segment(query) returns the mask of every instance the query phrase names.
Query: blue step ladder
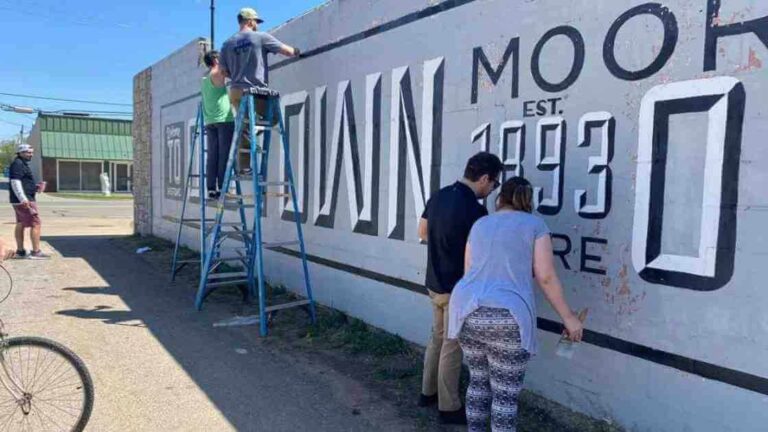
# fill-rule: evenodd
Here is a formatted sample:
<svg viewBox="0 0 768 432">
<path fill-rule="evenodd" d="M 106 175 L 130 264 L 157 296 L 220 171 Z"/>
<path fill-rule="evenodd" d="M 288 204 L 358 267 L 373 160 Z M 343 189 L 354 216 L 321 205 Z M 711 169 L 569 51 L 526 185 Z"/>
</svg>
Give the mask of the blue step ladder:
<svg viewBox="0 0 768 432">
<path fill-rule="evenodd" d="M 189 159 L 182 196 L 182 205 L 178 222 L 177 234 L 171 266 L 171 282 L 175 281 L 177 274 L 188 265 L 198 264 L 200 268 L 200 278 L 205 277 L 203 266 L 205 262 L 205 254 L 201 252 L 198 259 L 180 259 L 182 233 L 185 227 L 199 230 L 199 250 L 204 251 L 210 234 L 216 219 L 208 217 L 207 213 L 209 202 L 206 192 L 206 158 L 207 152 L 204 117 L 202 103 L 198 103 L 195 125 L 189 145 Z M 191 201 L 195 199 L 192 195 L 193 185 L 197 182 L 199 213 L 199 217 L 187 217 L 187 210 Z M 228 257 L 222 257 L 216 250 L 218 263 L 233 261 L 239 262 L 245 269 L 250 261 L 249 257 L 245 254 Z M 232 230 L 242 233 L 247 231 L 247 221 L 245 212 L 242 208 L 239 213 L 240 222 L 229 224 Z M 248 300 L 252 293 L 242 289 L 244 300 Z M 193 169 L 195 160 L 197 154 L 198 171 L 194 174 Z M 241 239 L 246 242 L 251 240 L 246 236 Z"/>
<path fill-rule="evenodd" d="M 258 299 L 260 334 L 266 337 L 271 318 L 277 311 L 295 307 L 305 307 L 314 325 L 316 315 L 299 209 L 290 156 L 289 142 L 285 132 L 280 106 L 280 96 L 276 91 L 266 88 L 256 87 L 244 90 L 235 121 L 235 129 L 222 189 L 227 192 L 234 183 L 235 193 L 222 193 L 219 198 L 216 212 L 201 255 L 201 276 L 195 304 L 199 311 L 206 296 L 214 289 L 228 285 L 247 284 L 250 295 Z M 303 270 L 304 290 L 304 299 L 282 304 L 268 304 L 264 271 L 264 249 L 283 248 L 298 245 Z M 294 239 L 268 242 L 264 240 L 262 224 L 267 196 L 281 199 L 290 198 L 293 206 L 294 221 L 297 235 Z M 285 179 L 281 181 L 269 181 L 267 176 L 272 130 L 277 127 L 284 153 Z M 241 221 L 245 221 L 245 209 L 253 209 L 253 221 L 250 227 L 238 222 L 228 223 L 223 220 L 226 208 L 237 208 L 241 215 Z M 225 240 L 239 240 L 243 245 L 243 255 L 222 257 L 222 247 Z M 215 272 L 223 260 L 248 260 L 244 270 Z M 250 154 L 250 171 L 246 173 L 236 167 L 237 156 L 241 151 Z M 255 109 L 257 99 L 266 105 L 266 115 L 257 119 Z M 248 149 L 240 149 L 238 142 L 246 127 Z M 243 194 L 246 181 L 251 184 L 252 196 L 248 197 Z M 251 198 L 251 202 L 247 203 L 245 198 Z"/>
</svg>

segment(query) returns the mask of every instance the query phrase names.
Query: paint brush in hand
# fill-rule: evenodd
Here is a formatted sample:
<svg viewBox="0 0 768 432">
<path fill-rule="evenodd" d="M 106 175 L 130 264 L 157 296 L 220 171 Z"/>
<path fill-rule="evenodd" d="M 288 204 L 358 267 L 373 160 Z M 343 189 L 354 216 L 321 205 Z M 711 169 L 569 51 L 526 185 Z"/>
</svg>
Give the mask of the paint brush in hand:
<svg viewBox="0 0 768 432">
<path fill-rule="evenodd" d="M 567 338 L 567 337 L 564 331 L 556 347 L 556 355 L 569 359 L 573 359 L 572 358 L 575 352 L 578 344 L 577 342 L 573 342 Z M 577 316 L 579 320 L 583 323 L 587 317 L 589 309 L 585 308 L 579 312 Z"/>
</svg>

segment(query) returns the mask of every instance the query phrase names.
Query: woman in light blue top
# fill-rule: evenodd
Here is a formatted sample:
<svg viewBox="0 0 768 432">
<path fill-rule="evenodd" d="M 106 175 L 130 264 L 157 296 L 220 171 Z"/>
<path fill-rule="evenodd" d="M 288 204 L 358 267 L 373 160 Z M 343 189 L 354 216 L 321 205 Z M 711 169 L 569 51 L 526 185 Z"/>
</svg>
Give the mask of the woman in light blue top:
<svg viewBox="0 0 768 432">
<path fill-rule="evenodd" d="M 532 187 L 528 181 L 519 176 L 506 181 L 503 185 L 497 203 L 497 213 L 479 219 L 471 230 L 465 253 L 465 274 L 455 287 L 450 301 L 449 314 L 448 338 L 458 338 L 469 365 L 470 383 L 466 397 L 466 409 L 469 431 L 485 431 L 490 416 L 492 431 L 515 431 L 518 393 L 521 389 L 528 360 L 536 351 L 535 331 L 537 318 L 533 288 L 535 278 L 547 299 L 564 322 L 567 336 L 573 341 L 580 341 L 582 334 L 582 324 L 564 300 L 561 284 L 554 268 L 552 246 L 549 229 L 541 218 L 532 214 Z"/>
</svg>

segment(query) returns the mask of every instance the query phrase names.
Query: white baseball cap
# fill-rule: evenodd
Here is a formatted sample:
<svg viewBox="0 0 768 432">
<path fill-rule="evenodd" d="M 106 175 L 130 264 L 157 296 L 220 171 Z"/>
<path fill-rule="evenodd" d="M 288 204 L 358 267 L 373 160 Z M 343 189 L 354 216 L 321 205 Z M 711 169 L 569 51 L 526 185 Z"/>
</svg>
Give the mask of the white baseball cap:
<svg viewBox="0 0 768 432">
<path fill-rule="evenodd" d="M 31 145 L 27 144 L 19 144 L 17 148 L 17 153 L 28 152 L 33 151 L 33 149 Z"/>
</svg>

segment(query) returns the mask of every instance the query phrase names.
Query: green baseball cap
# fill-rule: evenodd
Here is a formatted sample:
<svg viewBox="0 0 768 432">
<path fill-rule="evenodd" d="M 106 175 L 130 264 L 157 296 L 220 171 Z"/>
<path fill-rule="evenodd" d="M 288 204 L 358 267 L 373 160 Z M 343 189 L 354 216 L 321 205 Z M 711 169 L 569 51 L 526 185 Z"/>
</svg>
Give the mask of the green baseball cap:
<svg viewBox="0 0 768 432">
<path fill-rule="evenodd" d="M 243 19 L 251 19 L 255 20 L 259 23 L 263 23 L 264 21 L 265 20 L 261 19 L 255 9 L 246 7 L 247 8 L 243 8 L 239 11 L 238 16 Z"/>
</svg>

